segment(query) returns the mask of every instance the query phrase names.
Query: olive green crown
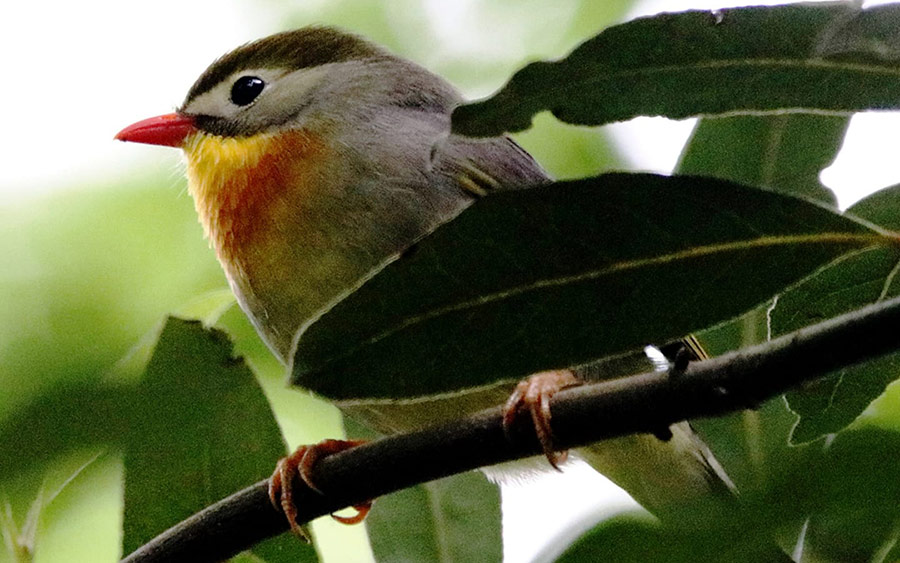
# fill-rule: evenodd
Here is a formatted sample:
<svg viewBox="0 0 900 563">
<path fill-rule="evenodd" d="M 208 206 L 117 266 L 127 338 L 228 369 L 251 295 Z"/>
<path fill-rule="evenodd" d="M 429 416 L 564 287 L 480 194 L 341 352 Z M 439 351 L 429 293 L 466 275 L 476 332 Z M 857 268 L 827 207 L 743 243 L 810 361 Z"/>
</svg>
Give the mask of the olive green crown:
<svg viewBox="0 0 900 563">
<path fill-rule="evenodd" d="M 186 98 L 185 103 L 206 92 L 235 72 L 243 69 L 266 68 L 281 68 L 292 70 L 319 66 L 328 63 L 343 62 L 353 60 L 387 58 L 389 54 L 378 46 L 354 35 L 329 27 L 307 27 L 301 29 L 279 33 L 246 44 L 222 56 L 207 68 L 190 89 Z"/>
</svg>

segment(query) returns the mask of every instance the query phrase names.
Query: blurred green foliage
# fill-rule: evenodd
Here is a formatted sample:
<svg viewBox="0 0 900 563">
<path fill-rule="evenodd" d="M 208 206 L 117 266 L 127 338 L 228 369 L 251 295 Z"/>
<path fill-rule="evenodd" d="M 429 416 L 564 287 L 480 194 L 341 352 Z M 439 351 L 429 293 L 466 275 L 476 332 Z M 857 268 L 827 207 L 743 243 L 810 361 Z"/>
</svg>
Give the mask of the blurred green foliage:
<svg viewBox="0 0 900 563">
<path fill-rule="evenodd" d="M 0 253 L 5 257 L 0 274 L 0 290 L 4 296 L 0 310 L 0 366 L 0 385 L 5 391 L 0 399 L 0 421 L 35 394 L 67 382 L 97 380 L 167 313 L 199 293 L 225 286 L 224 277 L 203 239 L 189 196 L 169 177 L 136 171 L 132 184 L 66 188 L 35 198 L 6 203 L 0 210 Z"/>
<path fill-rule="evenodd" d="M 115 364 L 168 312 L 198 293 L 224 285 L 223 276 L 205 244 L 189 198 L 175 188 L 159 190 L 156 186 L 172 185 L 170 180 L 136 172 L 133 185 L 101 186 L 63 189 L 37 198 L 3 205 L 0 223 L 0 252 L 6 258 L 0 271 L 0 290 L 4 296 L 0 310 L 0 389 L 0 426 L 4 431 L 4 467 L 21 460 L 13 479 L 7 471 L 0 499 L 10 502 L 17 521 L 22 522 L 25 510 L 40 494 L 44 504 L 38 529 L 37 561 L 60 561 L 60 552 L 68 553 L 72 560 L 112 560 L 120 550 L 117 530 L 121 525 L 121 462 L 116 454 L 116 427 L 91 427 L 92 413 L 107 412 L 100 404 L 115 405 L 121 398 L 101 388 Z M 48 417 L 28 418 L 22 408 L 44 404 L 68 423 L 63 426 L 48 424 Z M 56 442 L 63 450 L 76 448 L 61 460 L 49 446 Z M 48 500 L 46 493 L 75 475 L 56 497 Z M 85 393 L 79 397 L 58 391 L 74 386 Z M 46 468 L 28 467 L 28 463 L 43 459 Z M 29 458 L 28 452 L 37 450 L 45 455 Z M 75 468 L 93 459 L 91 463 L 76 474 Z M 52 477 L 48 470 L 63 477 Z"/>
</svg>

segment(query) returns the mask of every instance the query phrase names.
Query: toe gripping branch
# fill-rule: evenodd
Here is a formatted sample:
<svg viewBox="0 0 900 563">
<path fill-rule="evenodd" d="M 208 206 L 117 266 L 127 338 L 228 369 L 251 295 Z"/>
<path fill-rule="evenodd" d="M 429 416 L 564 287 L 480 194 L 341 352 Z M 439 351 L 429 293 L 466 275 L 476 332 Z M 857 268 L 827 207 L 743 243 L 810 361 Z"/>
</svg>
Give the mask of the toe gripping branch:
<svg viewBox="0 0 900 563">
<path fill-rule="evenodd" d="M 293 486 L 297 477 L 307 486 L 320 494 L 324 494 L 315 484 L 314 469 L 317 462 L 324 457 L 366 443 L 361 440 L 340 440 L 328 439 L 313 445 L 302 446 L 290 455 L 279 460 L 269 482 L 269 498 L 276 510 L 280 509 L 288 520 L 292 532 L 309 541 L 309 537 L 297 521 L 297 510 L 293 498 Z M 355 524 L 363 521 L 371 508 L 373 500 L 353 506 L 358 514 L 347 517 L 331 514 L 332 518 L 344 524 Z"/>
<path fill-rule="evenodd" d="M 580 384 L 581 380 L 574 375 L 571 370 L 554 370 L 535 374 L 521 381 L 507 401 L 503 409 L 503 429 L 509 439 L 511 435 L 511 430 L 516 421 L 520 408 L 526 409 L 529 413 L 534 426 L 535 432 L 544 454 L 551 466 L 559 471 L 560 465 L 567 459 L 568 451 L 559 451 L 555 448 L 551 422 L 550 400 L 555 393 L 566 387 Z"/>
</svg>

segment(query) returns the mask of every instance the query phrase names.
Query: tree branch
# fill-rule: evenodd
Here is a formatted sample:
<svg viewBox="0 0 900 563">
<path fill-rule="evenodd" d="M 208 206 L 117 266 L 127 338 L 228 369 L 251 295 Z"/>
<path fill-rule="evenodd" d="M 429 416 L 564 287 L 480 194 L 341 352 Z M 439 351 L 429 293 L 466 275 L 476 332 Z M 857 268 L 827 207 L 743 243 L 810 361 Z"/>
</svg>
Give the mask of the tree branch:
<svg viewBox="0 0 900 563">
<path fill-rule="evenodd" d="M 691 365 L 677 376 L 658 371 L 562 390 L 551 400 L 554 434 L 559 448 L 571 448 L 614 437 L 657 430 L 682 420 L 715 416 L 755 406 L 798 385 L 844 367 L 900 349 L 900 297 L 816 324 L 766 343 Z M 390 436 L 322 459 L 316 468 L 317 484 L 327 495 L 320 495 L 297 483 L 295 493 L 300 521 L 307 521 L 351 505 L 421 483 L 473 469 L 540 453 L 540 445 L 522 423 L 508 440 L 503 431 L 500 407 L 458 421 L 405 434 Z M 285 518 L 270 505 L 264 480 L 223 500 L 165 532 L 124 559 L 129 563 L 165 561 L 218 561 L 245 550 L 261 540 L 288 530 Z"/>
</svg>

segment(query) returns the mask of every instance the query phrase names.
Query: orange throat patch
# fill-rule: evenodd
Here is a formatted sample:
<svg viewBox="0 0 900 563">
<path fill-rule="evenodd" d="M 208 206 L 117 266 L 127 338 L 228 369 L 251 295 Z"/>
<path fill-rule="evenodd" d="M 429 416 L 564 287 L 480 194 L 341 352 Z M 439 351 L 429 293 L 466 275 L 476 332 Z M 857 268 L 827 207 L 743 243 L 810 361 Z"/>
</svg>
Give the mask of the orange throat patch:
<svg viewBox="0 0 900 563">
<path fill-rule="evenodd" d="M 273 205 L 285 204 L 292 199 L 283 197 L 286 191 L 303 191 L 313 163 L 322 151 L 322 145 L 310 134 L 300 129 L 271 134 L 265 133 L 247 137 L 222 137 L 200 132 L 189 137 L 183 146 L 187 162 L 188 186 L 205 233 L 226 269 L 237 256 L 243 246 L 249 243 L 264 225 Z"/>
</svg>

